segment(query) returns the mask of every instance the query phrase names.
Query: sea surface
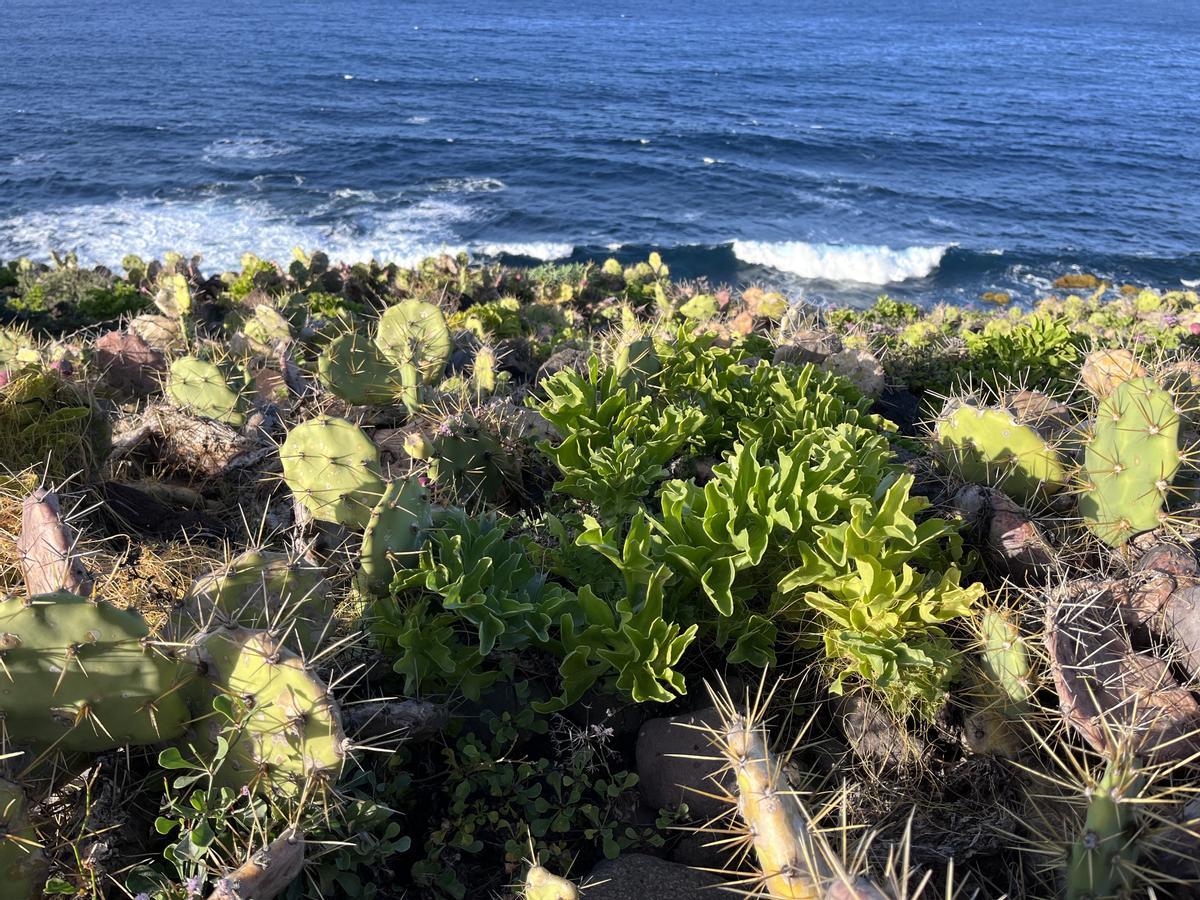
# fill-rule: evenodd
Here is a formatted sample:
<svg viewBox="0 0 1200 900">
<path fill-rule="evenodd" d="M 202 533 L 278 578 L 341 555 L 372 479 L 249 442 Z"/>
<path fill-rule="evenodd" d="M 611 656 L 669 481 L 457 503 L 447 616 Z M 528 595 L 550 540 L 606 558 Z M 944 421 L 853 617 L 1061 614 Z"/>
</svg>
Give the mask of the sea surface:
<svg viewBox="0 0 1200 900">
<path fill-rule="evenodd" d="M 769 282 L 815 298 L 864 301 L 882 292 L 927 301 L 971 302 L 990 289 L 1032 298 L 1059 274 L 1077 270 L 1174 289 L 1200 278 L 1200 3 L 1193 0 L 653 0 L 489 0 L 483 3 L 384 0 L 0 0 L 0 259 L 74 249 L 88 263 L 116 265 L 125 254 L 199 253 L 213 270 L 233 266 L 244 251 L 285 260 L 297 244 L 349 260 L 374 257 L 407 262 L 446 248 L 527 261 L 644 256 L 659 248 L 676 274 L 719 282 Z"/>
</svg>

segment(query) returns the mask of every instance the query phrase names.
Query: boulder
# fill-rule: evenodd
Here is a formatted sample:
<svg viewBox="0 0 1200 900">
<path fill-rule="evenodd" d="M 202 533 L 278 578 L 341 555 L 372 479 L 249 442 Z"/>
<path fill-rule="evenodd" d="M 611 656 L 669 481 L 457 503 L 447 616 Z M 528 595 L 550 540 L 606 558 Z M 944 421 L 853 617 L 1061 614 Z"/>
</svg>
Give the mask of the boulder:
<svg viewBox="0 0 1200 900">
<path fill-rule="evenodd" d="M 586 900 L 708 900 L 731 895 L 714 888 L 725 880 L 715 874 L 699 871 L 646 854 L 626 853 L 616 859 L 599 862 L 583 884 Z"/>
<path fill-rule="evenodd" d="M 721 784 L 732 790 L 733 780 L 727 773 L 720 776 L 723 765 L 702 727 L 719 725 L 721 718 L 714 707 L 695 712 L 649 720 L 640 728 L 636 745 L 636 759 L 641 791 L 645 803 L 653 809 L 674 808 L 685 802 L 688 806 L 692 820 L 708 820 L 728 811 L 730 804 L 704 794 L 722 794 Z"/>
</svg>

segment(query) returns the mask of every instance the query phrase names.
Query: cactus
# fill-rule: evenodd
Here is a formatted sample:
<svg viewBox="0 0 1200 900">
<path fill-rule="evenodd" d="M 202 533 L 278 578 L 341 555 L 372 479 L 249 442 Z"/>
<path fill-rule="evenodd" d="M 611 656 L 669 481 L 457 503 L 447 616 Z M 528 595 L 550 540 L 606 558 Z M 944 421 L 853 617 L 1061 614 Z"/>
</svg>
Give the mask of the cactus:
<svg viewBox="0 0 1200 900">
<path fill-rule="evenodd" d="M 244 424 L 245 418 L 238 408 L 239 402 L 238 397 L 230 388 L 220 370 L 214 364 L 192 357 L 181 357 L 172 363 L 166 387 L 167 394 L 176 406 L 186 411 L 223 422 L 237 428 Z"/>
<path fill-rule="evenodd" d="M 486 498 L 494 502 L 503 498 L 511 487 L 520 483 L 521 475 L 517 461 L 508 455 L 496 434 L 484 426 L 471 415 L 464 413 L 442 422 L 432 438 L 432 453 L 429 464 L 429 479 L 439 487 L 447 489 L 462 501 L 468 502 Z"/>
<path fill-rule="evenodd" d="M 1088 808 L 1082 833 L 1071 847 L 1067 863 L 1065 897 L 1069 900 L 1088 900 L 1129 895 L 1133 887 L 1138 848 L 1134 833 L 1137 825 L 1137 804 L 1144 780 L 1128 759 L 1119 756 L 1108 762 L 1103 776 L 1088 791 Z"/>
<path fill-rule="evenodd" d="M 249 550 L 234 558 L 225 569 L 197 578 L 183 601 L 173 612 L 170 619 L 170 632 L 177 640 L 188 634 L 215 624 L 270 629 L 306 656 L 313 654 L 327 630 L 334 613 L 334 605 L 323 569 L 279 552 Z"/>
<path fill-rule="evenodd" d="M 322 385 L 346 402 L 355 405 L 381 405 L 395 403 L 402 388 L 400 375 L 379 352 L 375 345 L 357 332 L 351 331 L 336 338 L 325 347 L 318 359 L 318 374 Z"/>
<path fill-rule="evenodd" d="M 432 525 L 432 515 L 427 492 L 417 479 L 409 478 L 390 481 L 372 514 L 364 532 L 361 554 L 362 581 L 367 591 L 374 594 L 386 593 L 397 568 L 413 568 L 425 533 Z"/>
<path fill-rule="evenodd" d="M 498 369 L 498 360 L 495 352 L 492 348 L 483 346 L 476 353 L 472 368 L 472 383 L 477 399 L 483 399 L 495 393 L 500 376 Z"/>
<path fill-rule="evenodd" d="M 661 372 L 662 365 L 651 336 L 647 335 L 636 339 L 624 341 L 619 345 L 614 358 L 613 367 L 621 377 L 622 384 L 629 384 L 634 381 L 644 382 Z"/>
<path fill-rule="evenodd" d="M 407 364 L 415 365 L 420 373 L 422 383 L 431 384 L 440 379 L 449 360 L 452 348 L 451 336 L 444 316 L 438 306 L 412 298 L 388 308 L 379 319 L 375 341 L 381 353 L 398 368 Z"/>
<path fill-rule="evenodd" d="M 164 273 L 160 280 L 159 288 L 154 299 L 155 305 L 166 315 L 172 318 L 179 318 L 189 315 L 192 309 L 192 299 L 190 289 L 186 277 L 177 273 L 168 274 Z"/>
<path fill-rule="evenodd" d="M 1156 528 L 1163 522 L 1166 497 L 1180 463 L 1178 440 L 1179 417 L 1170 395 L 1149 378 L 1135 378 L 1121 383 L 1099 404 L 1093 430 L 1086 444 L 1083 476 L 1084 484 L 1078 505 L 1080 514 L 1091 531 L 1111 546 L 1121 546 L 1134 534 Z"/>
<path fill-rule="evenodd" d="M 534 865 L 529 868 L 525 881 L 523 893 L 524 900 L 579 900 L 580 894 L 578 889 L 569 881 L 554 875 L 546 869 L 539 865 Z"/>
<path fill-rule="evenodd" d="M 1013 614 L 1005 609 L 997 608 L 984 611 L 980 617 L 978 625 L 983 669 L 991 687 L 1000 694 L 1002 707 L 1008 714 L 1019 715 L 1025 710 L 1032 693 L 1030 661 L 1025 643 Z"/>
<path fill-rule="evenodd" d="M 46 865 L 36 833 L 28 818 L 26 798 L 21 786 L 0 778 L 0 900 L 25 900 L 40 896 L 45 879 Z"/>
<path fill-rule="evenodd" d="M 213 759 L 220 737 L 229 741 L 229 750 L 218 770 L 215 783 L 238 790 L 242 786 L 294 794 L 310 779 L 333 782 L 339 776 L 349 751 L 342 729 L 340 709 L 331 697 L 328 687 L 309 671 L 298 656 L 285 648 L 269 632 L 238 628 L 217 628 L 198 637 L 192 652 L 201 674 L 188 693 L 197 702 L 221 695 L 228 699 L 237 726 L 232 737 L 225 733 L 229 723 L 220 715 L 207 715 L 198 728 L 202 755 Z"/>
<path fill-rule="evenodd" d="M 979 407 L 968 403 L 952 402 L 937 419 L 933 433 L 938 449 L 950 470 L 965 482 L 988 484 L 999 488 L 1019 503 L 1026 504 L 1041 495 L 1050 495 L 1062 490 L 1067 484 L 1066 467 L 1058 452 L 1031 426 L 1019 423 L 1008 410 L 997 408 Z"/>
<path fill-rule="evenodd" d="M 129 745 L 150 744 L 180 736 L 190 716 L 179 691 L 180 664 L 149 643 L 149 631 L 140 614 L 64 592 L 34 596 L 27 604 L 12 600 L 0 603 L 0 709 L 7 735 L 15 742 L 67 751 L 99 752 Z"/>
<path fill-rule="evenodd" d="M 327 416 L 320 416 L 291 429 L 280 450 L 284 480 L 304 507 L 317 519 L 361 529 L 365 527 L 372 511 L 384 490 L 378 448 L 362 430 L 345 419 Z"/>
<path fill-rule="evenodd" d="M 261 304 L 254 308 L 254 315 L 243 324 L 243 333 L 247 341 L 255 351 L 262 353 L 271 353 L 277 351 L 292 340 L 291 327 L 286 318 L 276 309 L 266 304 Z"/>
</svg>

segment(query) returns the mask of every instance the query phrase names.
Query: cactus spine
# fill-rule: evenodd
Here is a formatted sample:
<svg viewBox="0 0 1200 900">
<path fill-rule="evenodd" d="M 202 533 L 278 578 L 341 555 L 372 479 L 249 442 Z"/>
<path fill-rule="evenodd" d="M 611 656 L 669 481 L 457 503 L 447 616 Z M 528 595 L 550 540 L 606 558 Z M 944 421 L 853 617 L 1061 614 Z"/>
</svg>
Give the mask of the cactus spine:
<svg viewBox="0 0 1200 900">
<path fill-rule="evenodd" d="M 1121 546 L 1134 534 L 1155 528 L 1162 524 L 1167 494 L 1180 463 L 1178 440 L 1179 418 L 1171 395 L 1150 378 L 1134 378 L 1121 383 L 1099 404 L 1093 429 L 1085 449 L 1083 492 L 1079 501 L 1079 511 L 1090 530 L 1111 546 Z"/>
</svg>

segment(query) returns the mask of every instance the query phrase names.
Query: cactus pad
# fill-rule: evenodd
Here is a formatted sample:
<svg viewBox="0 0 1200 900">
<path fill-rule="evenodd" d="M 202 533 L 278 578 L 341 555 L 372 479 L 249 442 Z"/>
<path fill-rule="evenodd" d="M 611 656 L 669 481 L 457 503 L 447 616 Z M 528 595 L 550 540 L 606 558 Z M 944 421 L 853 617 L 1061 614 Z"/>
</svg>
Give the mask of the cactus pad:
<svg viewBox="0 0 1200 900">
<path fill-rule="evenodd" d="M 1135 358 L 1130 351 L 1123 349 L 1103 349 L 1094 351 L 1087 356 L 1081 368 L 1081 379 L 1088 390 L 1098 398 L 1103 399 L 1111 394 L 1120 383 L 1135 378 L 1147 377 L 1147 371 Z"/>
<path fill-rule="evenodd" d="M 28 819 L 26 798 L 20 786 L 0 778 L 0 900 L 27 900 L 41 895 L 46 872 L 46 864 L 34 829 Z"/>
<path fill-rule="evenodd" d="M 396 402 L 401 387 L 399 375 L 389 362 L 381 356 L 375 345 L 359 333 L 351 331 L 338 337 L 327 345 L 318 359 L 318 374 L 322 385 L 346 402 L 355 405 L 382 405 Z"/>
<path fill-rule="evenodd" d="M 387 309 L 380 318 L 375 339 L 380 352 L 397 367 L 407 364 L 416 365 L 420 372 L 422 382 L 428 384 L 436 382 L 441 376 L 449 360 L 452 348 L 451 336 L 443 312 L 433 304 L 413 299 L 404 301 Z"/>
<path fill-rule="evenodd" d="M 1032 426 L 1019 424 L 1009 411 L 998 408 L 979 407 L 966 403 L 952 403 L 935 423 L 934 437 L 939 451 L 949 469 L 965 482 L 988 484 L 999 488 L 1024 505 L 1039 496 L 1056 493 L 1066 487 L 1067 475 L 1063 459 Z"/>
<path fill-rule="evenodd" d="M 1093 432 L 1086 446 L 1083 477 L 1085 482 L 1078 509 L 1090 530 L 1111 546 L 1123 545 L 1133 534 L 1157 528 L 1162 522 L 1167 494 L 1180 463 L 1178 440 L 1179 416 L 1170 395 L 1149 378 L 1135 378 L 1121 383 L 1098 406 Z"/>
<path fill-rule="evenodd" d="M 220 370 L 214 364 L 192 357 L 181 357 L 172 363 L 166 387 L 167 396 L 180 408 L 198 415 L 224 422 L 236 428 L 244 424 L 244 416 L 238 409 L 238 397 L 230 388 Z"/>
<path fill-rule="evenodd" d="M 248 550 L 232 560 L 225 569 L 197 578 L 183 602 L 171 615 L 171 630 L 176 639 L 200 629 L 216 625 L 269 628 L 289 645 L 307 655 L 315 652 L 333 616 L 334 606 L 323 569 L 282 553 Z"/>
<path fill-rule="evenodd" d="M 1013 614 L 1006 610 L 998 608 L 984 611 L 979 620 L 980 653 L 983 668 L 990 687 L 1000 695 L 1003 708 L 1016 715 L 1025 708 L 1032 693 L 1030 662 L 1025 643 Z"/>
<path fill-rule="evenodd" d="M 378 448 L 362 430 L 347 420 L 328 416 L 320 416 L 298 426 L 290 431 L 280 450 L 285 481 L 299 500 L 315 518 L 356 528 L 364 528 L 383 490 Z"/>
<path fill-rule="evenodd" d="M 230 749 L 217 775 L 217 783 L 236 789 L 244 786 L 293 793 L 309 779 L 337 780 L 349 750 L 341 726 L 340 710 L 330 696 L 328 687 L 306 669 L 299 657 L 279 644 L 268 632 L 238 628 L 218 629 L 199 636 L 194 651 L 203 673 L 198 681 L 206 690 L 229 697 L 240 725 L 229 739 Z M 210 715 L 201 722 L 199 738 L 213 749 L 228 723 L 219 715 Z"/>
<path fill-rule="evenodd" d="M 171 739 L 181 734 L 189 716 L 179 692 L 180 664 L 149 644 L 148 629 L 140 614 L 63 592 L 35 596 L 28 605 L 12 600 L 0 603 L 0 707 L 7 735 L 14 741 L 70 751 L 95 752 Z"/>
<path fill-rule="evenodd" d="M 497 502 L 504 498 L 512 486 L 519 485 L 521 478 L 520 468 L 516 460 L 507 454 L 497 435 L 470 415 L 462 414 L 446 421 L 438 428 L 432 441 L 433 454 L 430 461 L 429 478 L 440 488 L 451 491 L 456 499 L 463 504 L 475 503 L 482 499 Z"/>
<path fill-rule="evenodd" d="M 395 480 L 388 484 L 379 503 L 372 512 L 363 537 L 361 560 L 363 582 L 369 592 L 376 594 L 386 593 L 397 568 L 415 568 L 415 557 L 420 548 L 424 534 L 432 525 L 432 517 L 427 490 L 414 478 Z"/>
</svg>

